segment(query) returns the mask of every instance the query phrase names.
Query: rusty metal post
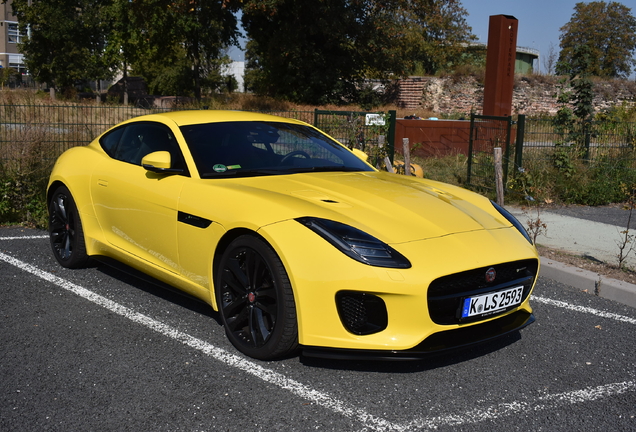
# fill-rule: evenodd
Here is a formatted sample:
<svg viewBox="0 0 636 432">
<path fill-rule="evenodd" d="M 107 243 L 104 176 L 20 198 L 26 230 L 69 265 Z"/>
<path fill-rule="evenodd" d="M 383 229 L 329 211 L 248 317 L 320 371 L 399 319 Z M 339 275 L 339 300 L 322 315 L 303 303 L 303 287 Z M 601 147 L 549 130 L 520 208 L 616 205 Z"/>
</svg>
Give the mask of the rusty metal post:
<svg viewBox="0 0 636 432">
<path fill-rule="evenodd" d="M 512 97 L 513 93 L 518 21 L 515 17 L 504 15 L 490 15 L 486 64 L 486 71 L 483 106 L 483 115 L 506 117 L 512 115 Z"/>
</svg>

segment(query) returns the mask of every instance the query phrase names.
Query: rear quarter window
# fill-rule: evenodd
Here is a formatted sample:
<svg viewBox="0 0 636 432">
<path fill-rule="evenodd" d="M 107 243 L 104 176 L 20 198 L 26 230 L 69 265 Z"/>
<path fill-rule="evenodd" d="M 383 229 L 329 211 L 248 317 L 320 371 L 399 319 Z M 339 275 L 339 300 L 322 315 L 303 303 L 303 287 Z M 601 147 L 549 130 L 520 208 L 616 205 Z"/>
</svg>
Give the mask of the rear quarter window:
<svg viewBox="0 0 636 432">
<path fill-rule="evenodd" d="M 102 148 L 110 157 L 114 157 L 115 151 L 123 133 L 124 128 L 118 128 L 102 136 L 99 141 Z"/>
</svg>

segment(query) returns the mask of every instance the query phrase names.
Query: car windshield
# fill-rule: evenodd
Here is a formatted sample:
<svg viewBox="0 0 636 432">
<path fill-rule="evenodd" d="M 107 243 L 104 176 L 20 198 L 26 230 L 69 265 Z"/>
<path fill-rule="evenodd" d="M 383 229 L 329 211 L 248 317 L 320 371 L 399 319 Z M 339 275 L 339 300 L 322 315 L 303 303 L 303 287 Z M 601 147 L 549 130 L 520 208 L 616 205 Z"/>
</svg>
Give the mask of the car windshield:
<svg viewBox="0 0 636 432">
<path fill-rule="evenodd" d="M 309 126 L 282 122 L 225 122 L 189 125 L 180 127 L 201 176 L 205 178 L 232 176 L 276 175 L 303 172 L 326 171 L 373 171 L 370 167 L 332 139 Z"/>
</svg>

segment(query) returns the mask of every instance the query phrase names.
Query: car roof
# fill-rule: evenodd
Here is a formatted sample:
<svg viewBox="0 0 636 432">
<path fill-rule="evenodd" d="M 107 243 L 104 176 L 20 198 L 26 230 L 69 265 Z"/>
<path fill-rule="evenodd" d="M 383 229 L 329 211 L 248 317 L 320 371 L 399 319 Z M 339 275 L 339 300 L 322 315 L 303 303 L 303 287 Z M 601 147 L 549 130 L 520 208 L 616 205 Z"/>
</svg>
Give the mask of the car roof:
<svg viewBox="0 0 636 432">
<path fill-rule="evenodd" d="M 189 110 L 185 111 L 174 111 L 144 116 L 131 119 L 131 121 L 140 121 L 156 119 L 160 117 L 166 120 L 171 120 L 178 126 L 218 122 L 243 121 L 258 121 L 283 122 L 301 124 L 306 123 L 293 119 L 254 112 L 224 110 Z"/>
</svg>

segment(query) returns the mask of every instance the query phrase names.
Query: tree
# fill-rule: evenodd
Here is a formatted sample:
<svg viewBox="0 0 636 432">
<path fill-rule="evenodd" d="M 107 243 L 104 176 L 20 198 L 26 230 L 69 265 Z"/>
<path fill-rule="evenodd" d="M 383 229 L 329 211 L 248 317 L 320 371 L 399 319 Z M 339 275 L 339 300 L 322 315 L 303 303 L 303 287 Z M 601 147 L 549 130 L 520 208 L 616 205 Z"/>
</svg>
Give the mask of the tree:
<svg viewBox="0 0 636 432">
<path fill-rule="evenodd" d="M 587 46 L 589 50 L 589 68 L 586 72 L 594 76 L 609 77 L 628 77 L 636 61 L 633 56 L 636 51 L 636 20 L 631 13 L 631 9 L 617 2 L 594 1 L 587 3 L 577 3 L 570 21 L 561 28 L 560 44 L 561 50 L 556 73 L 567 75 L 571 72 L 574 55 L 577 48 L 581 45 Z"/>
<path fill-rule="evenodd" d="M 64 89 L 72 87 L 79 81 L 105 79 L 112 76 L 114 65 L 105 54 L 106 38 L 110 22 L 106 12 L 110 1 L 79 0 L 52 0 L 32 2 L 28 0 L 14 0 L 12 4 L 13 12 L 18 19 L 21 31 L 29 34 L 19 48 L 25 56 L 25 63 L 32 76 L 39 82 L 47 82 L 51 87 Z"/>
<path fill-rule="evenodd" d="M 237 41 L 237 22 L 229 3 L 223 0 L 181 0 L 172 3 L 171 13 L 175 14 L 175 40 L 183 46 L 186 56 L 187 62 L 191 65 L 193 90 L 196 98 L 201 99 L 201 87 L 216 87 L 221 85 L 221 78 L 220 67 L 225 63 L 222 59 L 225 47 Z"/>
<path fill-rule="evenodd" d="M 165 94 L 194 95 L 197 99 L 201 99 L 203 87 L 213 89 L 224 83 L 221 73 L 222 65 L 229 63 L 224 50 L 228 45 L 236 43 L 237 35 L 237 22 L 233 13 L 238 5 L 222 0 L 114 0 L 119 19 L 111 34 L 112 47 L 120 49 L 120 65 L 125 71 L 129 68 L 136 74 L 143 76 L 147 81 L 151 91 Z"/>
<path fill-rule="evenodd" d="M 544 61 L 544 68 L 547 75 L 554 75 L 557 62 L 557 54 L 553 43 L 550 41 L 549 49 Z"/>
<path fill-rule="evenodd" d="M 569 77 L 564 77 L 558 82 L 562 90 L 556 95 L 559 108 L 553 120 L 555 131 L 561 135 L 561 140 L 557 142 L 553 158 L 555 166 L 564 177 L 569 178 L 573 176 L 576 170 L 574 161 L 582 156 L 587 156 L 589 151 L 589 142 L 591 121 L 594 113 L 593 102 L 594 95 L 592 82 L 590 78 L 591 61 L 590 50 L 587 45 L 578 45 L 573 54 Z M 566 90 L 569 85 L 572 90 Z"/>
<path fill-rule="evenodd" d="M 151 89 L 161 93 L 201 96 L 202 87 L 215 88 L 227 82 L 221 75 L 222 66 L 229 62 L 223 51 L 230 44 L 237 43 L 237 21 L 233 13 L 239 6 L 238 1 L 218 0 L 49 0 L 45 1 L 13 0 L 13 10 L 24 33 L 28 27 L 30 34 L 20 48 L 25 57 L 26 66 L 37 81 L 46 82 L 55 87 L 70 88 L 79 81 L 111 78 L 116 71 L 123 71 L 125 76 L 129 70 L 146 78 Z"/>
<path fill-rule="evenodd" d="M 282 96 L 294 101 L 313 103 L 335 103 L 344 99 L 355 99 L 358 85 L 362 80 L 369 61 L 365 54 L 370 51 L 381 52 L 382 46 L 375 45 L 382 36 L 371 37 L 371 28 L 381 35 L 384 28 L 372 24 L 374 17 L 369 2 L 341 0 L 321 0 L 313 1 L 291 0 L 246 0 L 243 9 L 242 24 L 251 40 L 247 52 L 249 73 L 247 84 L 257 92 L 277 96 Z"/>
<path fill-rule="evenodd" d="M 468 12 L 461 6 L 461 2 L 456 0 L 406 0 L 401 2 L 398 20 L 405 33 L 407 52 L 407 59 L 419 64 L 427 73 L 434 73 L 438 71 L 451 69 L 462 61 L 463 54 L 466 50 L 466 43 L 475 39 L 471 28 L 464 18 Z"/>
<path fill-rule="evenodd" d="M 248 45 L 248 75 L 246 82 L 255 91 L 307 103 L 328 103 L 357 102 L 370 93 L 363 83 L 366 78 L 384 79 L 406 75 L 416 60 L 426 64 L 431 71 L 448 66 L 456 56 L 461 42 L 469 39 L 469 30 L 463 19 L 464 10 L 456 0 L 244 0 L 242 23 L 251 41 Z"/>
</svg>

